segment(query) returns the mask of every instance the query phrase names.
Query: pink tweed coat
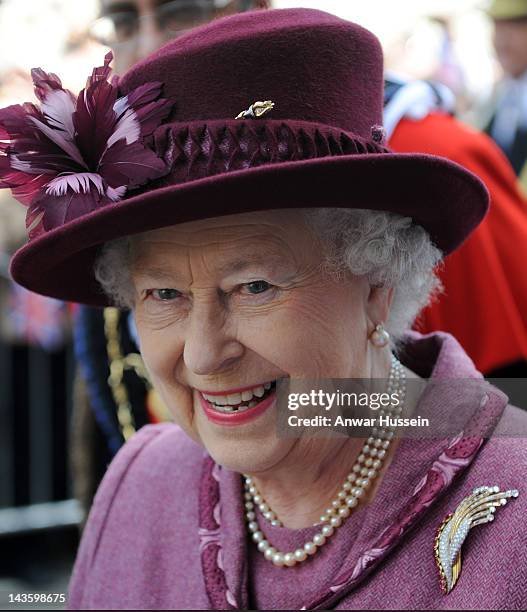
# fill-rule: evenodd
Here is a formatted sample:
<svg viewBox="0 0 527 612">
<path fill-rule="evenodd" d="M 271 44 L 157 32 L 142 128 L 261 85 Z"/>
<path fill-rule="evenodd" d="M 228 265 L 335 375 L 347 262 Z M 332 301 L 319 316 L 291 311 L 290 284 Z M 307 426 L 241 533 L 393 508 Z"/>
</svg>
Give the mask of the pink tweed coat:
<svg viewBox="0 0 527 612">
<path fill-rule="evenodd" d="M 334 537 L 308 562 L 286 570 L 267 563 L 246 536 L 240 475 L 220 467 L 173 423 L 144 426 L 121 450 L 109 467 L 97 494 L 81 542 L 69 589 L 68 609 L 526 609 L 527 603 L 527 413 L 509 405 L 505 395 L 495 388 L 458 434 L 448 439 L 404 439 L 398 447 L 373 501 L 356 509 Z M 458 583 L 447 596 L 441 591 L 433 551 L 435 532 L 443 519 L 475 487 L 487 484 L 519 489 L 519 496 L 497 511 L 494 522 L 472 528 L 462 549 L 463 565 Z M 410 333 L 402 361 L 423 376 L 436 379 L 481 377 L 455 338 L 445 333 L 425 335 Z M 423 399 L 420 414 L 449 419 L 463 402 L 462 391 L 450 396 L 445 386 Z M 266 538 L 280 549 L 295 549 L 318 530 L 314 527 L 297 530 L 272 526 L 261 521 Z"/>
</svg>

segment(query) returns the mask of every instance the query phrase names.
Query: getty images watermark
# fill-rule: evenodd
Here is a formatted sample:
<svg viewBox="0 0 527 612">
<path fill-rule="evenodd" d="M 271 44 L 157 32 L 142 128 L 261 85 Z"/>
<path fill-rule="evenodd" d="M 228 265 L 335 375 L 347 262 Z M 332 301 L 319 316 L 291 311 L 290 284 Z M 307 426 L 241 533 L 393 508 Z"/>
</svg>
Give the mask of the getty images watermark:
<svg viewBox="0 0 527 612">
<path fill-rule="evenodd" d="M 466 429 L 472 419 L 481 415 L 490 420 L 488 430 L 494 431 L 493 415 L 495 411 L 497 388 L 484 379 L 422 379 L 407 379 L 404 393 L 390 389 L 389 380 L 375 379 L 344 379 L 306 380 L 284 379 L 277 382 L 277 423 L 278 435 L 282 437 L 296 437 L 310 435 L 363 437 L 371 435 L 372 428 L 390 428 L 395 437 L 424 438 L 451 437 Z M 511 389 L 515 396 L 515 403 L 527 407 L 527 388 L 519 379 Z M 520 431 L 516 428 L 512 431 L 497 430 L 497 436 L 527 437 L 527 426 Z M 491 397 L 491 411 L 485 409 Z"/>
<path fill-rule="evenodd" d="M 287 396 L 287 402 L 288 410 L 294 412 L 287 417 L 289 427 L 430 427 L 430 419 L 420 416 L 414 417 L 396 416 L 396 408 L 403 408 L 404 396 L 397 392 L 388 393 L 384 392 L 346 392 L 342 391 L 328 392 L 321 389 L 313 389 L 308 392 L 290 392 Z M 335 409 L 355 409 L 368 407 L 371 413 L 367 416 L 351 415 L 347 416 L 342 412 Z M 299 415 L 296 411 L 304 407 L 308 407 L 328 413 L 334 409 L 332 414 L 318 414 L 308 417 Z M 374 413 L 380 411 L 378 415 Z"/>
</svg>

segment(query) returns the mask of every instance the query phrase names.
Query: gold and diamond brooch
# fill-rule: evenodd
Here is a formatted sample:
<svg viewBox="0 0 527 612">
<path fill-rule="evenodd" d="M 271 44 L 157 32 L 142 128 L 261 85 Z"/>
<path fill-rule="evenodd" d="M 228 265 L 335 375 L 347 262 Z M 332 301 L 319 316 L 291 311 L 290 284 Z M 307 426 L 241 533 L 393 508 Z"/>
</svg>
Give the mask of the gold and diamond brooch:
<svg viewBox="0 0 527 612">
<path fill-rule="evenodd" d="M 485 486 L 476 487 L 472 493 L 463 499 L 454 512 L 447 515 L 437 530 L 434 549 L 436 563 L 439 570 L 441 586 L 444 594 L 448 594 L 455 586 L 461 571 L 461 548 L 471 528 L 481 524 L 492 522 L 497 508 L 506 504 L 509 498 L 514 498 L 518 496 L 518 490 L 514 489 L 501 492 L 498 486 Z"/>
<path fill-rule="evenodd" d="M 241 112 L 236 116 L 236 119 L 256 119 L 262 116 L 274 108 L 274 102 L 268 100 L 266 101 L 258 101 L 253 103 L 248 109 Z"/>
</svg>

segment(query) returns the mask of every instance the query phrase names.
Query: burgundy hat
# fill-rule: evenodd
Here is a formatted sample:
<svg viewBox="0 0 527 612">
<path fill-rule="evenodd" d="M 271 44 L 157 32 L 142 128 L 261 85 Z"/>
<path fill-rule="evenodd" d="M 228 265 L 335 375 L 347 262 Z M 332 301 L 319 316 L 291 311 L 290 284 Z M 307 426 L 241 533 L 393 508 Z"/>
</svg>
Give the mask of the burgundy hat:
<svg viewBox="0 0 527 612">
<path fill-rule="evenodd" d="M 0 186 L 11 187 L 15 196 L 28 206 L 29 242 L 12 257 L 11 275 L 20 284 L 36 292 L 66 300 L 104 306 L 109 302 L 93 276 L 93 263 L 103 243 L 119 237 L 192 220 L 257 210 L 305 207 L 365 208 L 395 212 L 410 217 L 428 231 L 436 245 L 446 254 L 455 249 L 481 221 L 488 208 L 488 193 L 480 180 L 459 165 L 442 158 L 421 154 L 394 154 L 384 145 L 382 128 L 383 96 L 383 58 L 378 39 L 360 26 L 317 10 L 294 9 L 250 12 L 218 20 L 174 40 L 129 70 L 119 81 L 108 82 L 110 54 L 103 67 L 95 69 L 79 98 L 63 89 L 57 76 L 34 69 L 35 90 L 42 104 L 17 106 L 0 111 Z"/>
</svg>

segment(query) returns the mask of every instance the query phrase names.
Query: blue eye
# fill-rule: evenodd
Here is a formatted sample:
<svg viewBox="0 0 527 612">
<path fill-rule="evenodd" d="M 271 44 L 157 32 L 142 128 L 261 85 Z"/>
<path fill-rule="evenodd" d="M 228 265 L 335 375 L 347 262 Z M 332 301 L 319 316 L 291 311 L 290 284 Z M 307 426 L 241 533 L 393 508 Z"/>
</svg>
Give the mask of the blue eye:
<svg viewBox="0 0 527 612">
<path fill-rule="evenodd" d="M 169 301 L 173 300 L 177 298 L 181 295 L 179 291 L 174 289 L 165 288 L 161 289 L 157 289 L 152 291 L 160 301 Z"/>
<path fill-rule="evenodd" d="M 248 288 L 249 293 L 253 294 L 257 294 L 262 293 L 268 290 L 272 286 L 267 282 L 262 280 L 258 280 L 246 284 L 247 290 Z"/>
</svg>

